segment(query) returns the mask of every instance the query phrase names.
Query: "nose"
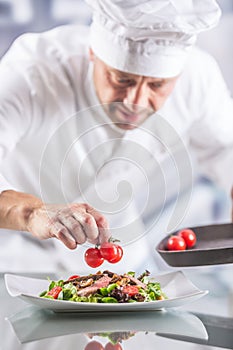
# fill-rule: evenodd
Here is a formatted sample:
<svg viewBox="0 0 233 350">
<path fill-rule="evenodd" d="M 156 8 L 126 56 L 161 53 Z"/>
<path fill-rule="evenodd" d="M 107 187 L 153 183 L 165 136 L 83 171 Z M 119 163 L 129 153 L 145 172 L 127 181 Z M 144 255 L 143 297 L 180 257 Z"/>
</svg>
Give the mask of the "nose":
<svg viewBox="0 0 233 350">
<path fill-rule="evenodd" d="M 143 84 L 139 86 L 132 86 L 127 89 L 125 97 L 123 101 L 124 104 L 137 105 L 146 108 L 150 106 L 149 101 L 149 93 L 147 90 L 145 85 Z"/>
</svg>

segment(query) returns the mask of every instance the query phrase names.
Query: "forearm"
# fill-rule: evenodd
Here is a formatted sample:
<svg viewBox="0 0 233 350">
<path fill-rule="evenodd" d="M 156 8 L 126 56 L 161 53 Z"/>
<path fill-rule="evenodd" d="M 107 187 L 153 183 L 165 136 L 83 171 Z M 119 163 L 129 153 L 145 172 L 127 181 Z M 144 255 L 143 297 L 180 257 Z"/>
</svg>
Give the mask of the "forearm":
<svg viewBox="0 0 233 350">
<path fill-rule="evenodd" d="M 32 195 L 24 193 L 11 190 L 7 190 L 0 193 L 0 228 L 3 228 L 15 230 L 28 231 L 28 225 L 29 219 L 32 214 L 34 210 L 42 205 L 42 201 L 38 198 Z"/>
<path fill-rule="evenodd" d="M 95 209 L 84 203 L 65 204 L 45 204 L 38 198 L 32 195 L 11 190 L 7 190 L 0 193 L 0 228 L 10 229 L 20 231 L 27 231 L 39 239 L 46 239 L 55 237 L 63 242 L 68 248 L 73 249 L 77 247 L 77 244 L 83 244 L 87 240 L 94 244 L 105 242 L 109 239 L 110 234 L 107 221 L 102 214 L 98 213 Z"/>
</svg>

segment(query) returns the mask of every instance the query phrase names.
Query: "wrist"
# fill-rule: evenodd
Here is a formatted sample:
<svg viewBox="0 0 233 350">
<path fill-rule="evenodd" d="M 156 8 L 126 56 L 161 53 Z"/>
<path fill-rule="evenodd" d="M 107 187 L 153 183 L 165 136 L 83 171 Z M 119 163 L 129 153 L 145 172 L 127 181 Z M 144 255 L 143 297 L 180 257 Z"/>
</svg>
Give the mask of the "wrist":
<svg viewBox="0 0 233 350">
<path fill-rule="evenodd" d="M 0 216 L 1 228 L 7 228 L 15 230 L 28 231 L 28 226 L 29 221 L 35 210 L 43 205 L 43 202 L 38 198 L 32 195 L 14 191 L 12 190 L 8 190 L 1 193 L 0 198 L 1 213 Z"/>
</svg>

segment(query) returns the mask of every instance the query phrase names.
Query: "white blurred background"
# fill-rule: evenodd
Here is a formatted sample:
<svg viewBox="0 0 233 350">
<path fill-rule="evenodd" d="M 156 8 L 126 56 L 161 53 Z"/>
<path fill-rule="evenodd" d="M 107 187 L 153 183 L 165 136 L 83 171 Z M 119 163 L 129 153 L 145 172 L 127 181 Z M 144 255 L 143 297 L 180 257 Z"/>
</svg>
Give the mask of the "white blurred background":
<svg viewBox="0 0 233 350">
<path fill-rule="evenodd" d="M 69 23 L 89 24 L 91 19 L 91 14 L 89 8 L 83 0 L 0 0 L 0 57 L 4 54 L 16 37 L 25 32 L 38 32 L 50 29 L 56 26 Z"/>
</svg>

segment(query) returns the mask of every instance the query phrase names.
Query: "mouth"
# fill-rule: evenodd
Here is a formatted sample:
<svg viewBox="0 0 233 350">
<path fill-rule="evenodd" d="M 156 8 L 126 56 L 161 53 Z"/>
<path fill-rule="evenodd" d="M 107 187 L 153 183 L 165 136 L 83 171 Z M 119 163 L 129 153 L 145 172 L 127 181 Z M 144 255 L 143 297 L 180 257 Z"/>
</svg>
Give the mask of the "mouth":
<svg viewBox="0 0 233 350">
<path fill-rule="evenodd" d="M 123 121 L 127 123 L 134 123 L 138 122 L 138 121 L 143 119 L 143 116 L 141 114 L 124 110 L 120 108 L 118 110 L 119 116 L 122 122 Z"/>
<path fill-rule="evenodd" d="M 108 114 L 110 118 L 118 127 L 122 129 L 129 130 L 136 128 L 146 120 L 152 113 L 149 113 L 148 109 L 143 108 L 138 106 L 134 106 L 134 108 L 128 108 L 124 105 L 119 103 L 111 103 L 109 106 L 108 110 Z"/>
</svg>

